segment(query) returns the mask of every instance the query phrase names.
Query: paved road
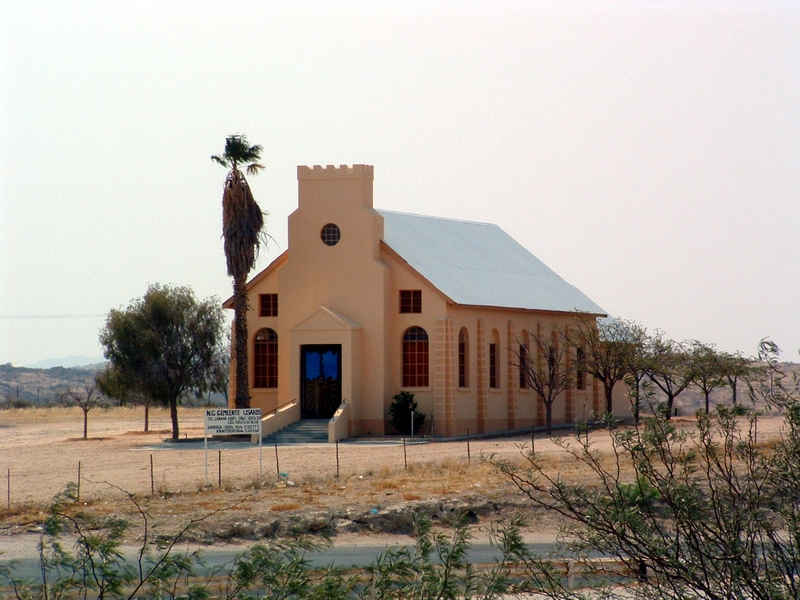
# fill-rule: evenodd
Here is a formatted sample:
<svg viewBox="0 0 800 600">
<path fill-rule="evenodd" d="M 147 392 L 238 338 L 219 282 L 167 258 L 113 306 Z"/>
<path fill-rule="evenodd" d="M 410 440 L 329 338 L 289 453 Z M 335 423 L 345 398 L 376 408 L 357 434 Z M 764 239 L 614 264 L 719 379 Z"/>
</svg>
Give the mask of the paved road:
<svg viewBox="0 0 800 600">
<path fill-rule="evenodd" d="M 332 565 L 339 567 L 363 567 L 373 563 L 379 554 L 387 549 L 387 546 L 340 545 L 331 547 L 308 553 L 307 557 L 313 567 L 325 567 Z M 35 550 L 15 553 L 19 558 L 14 561 L 14 575 L 33 580 L 40 575 L 38 559 Z M 231 563 L 242 550 L 216 549 L 210 548 L 201 551 L 207 566 L 202 574 L 206 574 Z M 495 562 L 501 555 L 496 548 L 486 543 L 477 543 L 472 545 L 468 554 L 468 558 L 472 564 L 485 564 Z M 555 543 L 535 543 L 527 545 L 531 552 L 541 554 L 551 554 L 556 548 Z M 123 551 L 128 560 L 134 560 L 136 548 L 127 546 Z M 0 560 L 0 566 L 9 566 L 12 561 Z M 392 546 L 398 548 L 403 546 Z"/>
</svg>

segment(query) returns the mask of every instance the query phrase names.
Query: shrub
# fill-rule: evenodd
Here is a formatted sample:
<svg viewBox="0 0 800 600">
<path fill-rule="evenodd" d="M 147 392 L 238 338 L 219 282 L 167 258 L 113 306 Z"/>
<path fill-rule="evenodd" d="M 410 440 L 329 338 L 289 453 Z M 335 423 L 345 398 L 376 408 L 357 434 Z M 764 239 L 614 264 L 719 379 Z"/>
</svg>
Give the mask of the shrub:
<svg viewBox="0 0 800 600">
<path fill-rule="evenodd" d="M 413 393 L 403 391 L 393 397 L 393 401 L 389 409 L 392 425 L 399 433 L 404 434 L 411 432 L 411 415 L 412 411 L 414 415 L 413 421 L 415 434 L 419 433 L 423 426 L 425 419 L 425 414 L 418 411 L 416 402 Z"/>
</svg>

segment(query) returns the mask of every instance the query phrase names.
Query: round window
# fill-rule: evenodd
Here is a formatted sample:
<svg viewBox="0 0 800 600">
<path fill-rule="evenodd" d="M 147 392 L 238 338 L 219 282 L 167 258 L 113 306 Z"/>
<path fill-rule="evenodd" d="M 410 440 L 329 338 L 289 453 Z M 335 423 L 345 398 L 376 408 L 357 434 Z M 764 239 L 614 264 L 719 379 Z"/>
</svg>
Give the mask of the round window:
<svg viewBox="0 0 800 600">
<path fill-rule="evenodd" d="M 339 242 L 340 238 L 340 230 L 338 226 L 332 223 L 328 223 L 322 228 L 321 233 L 321 238 L 323 242 L 327 245 L 331 246 L 335 245 Z"/>
</svg>

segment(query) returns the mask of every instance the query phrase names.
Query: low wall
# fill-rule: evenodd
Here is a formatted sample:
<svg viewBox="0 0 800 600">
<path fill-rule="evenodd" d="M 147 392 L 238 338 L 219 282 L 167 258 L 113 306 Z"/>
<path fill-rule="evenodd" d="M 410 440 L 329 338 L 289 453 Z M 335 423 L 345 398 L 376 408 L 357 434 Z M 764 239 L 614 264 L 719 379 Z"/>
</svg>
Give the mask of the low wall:
<svg viewBox="0 0 800 600">
<path fill-rule="evenodd" d="M 286 427 L 291 424 L 300 420 L 300 408 L 299 403 L 295 400 L 283 406 L 262 417 L 261 425 L 262 429 L 262 436 L 266 437 Z M 255 437 L 257 442 L 257 435 Z"/>
<path fill-rule="evenodd" d="M 347 401 L 343 401 L 330 420 L 328 424 L 328 442 L 331 443 L 349 437 L 350 405 Z"/>
</svg>

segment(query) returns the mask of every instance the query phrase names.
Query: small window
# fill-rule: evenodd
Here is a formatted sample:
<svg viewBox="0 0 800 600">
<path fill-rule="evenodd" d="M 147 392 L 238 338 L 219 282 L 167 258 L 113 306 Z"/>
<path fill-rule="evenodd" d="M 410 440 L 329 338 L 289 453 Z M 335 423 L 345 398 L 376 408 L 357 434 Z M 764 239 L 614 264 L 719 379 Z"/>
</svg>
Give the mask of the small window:
<svg viewBox="0 0 800 600">
<path fill-rule="evenodd" d="M 278 316 L 278 294 L 262 294 L 259 296 L 260 304 L 260 316 L 265 317 L 274 317 Z"/>
<path fill-rule="evenodd" d="M 321 238 L 323 242 L 327 245 L 332 246 L 336 245 L 340 240 L 340 230 L 338 226 L 332 223 L 328 223 L 322 228 L 321 233 Z"/>
<path fill-rule="evenodd" d="M 576 354 L 576 385 L 577 389 L 581 390 L 585 389 L 586 383 L 586 360 L 584 348 L 578 348 Z"/>
<path fill-rule="evenodd" d="M 400 302 L 400 306 L 399 313 L 421 313 L 421 290 L 400 290 L 400 294 L 399 298 Z"/>
</svg>

